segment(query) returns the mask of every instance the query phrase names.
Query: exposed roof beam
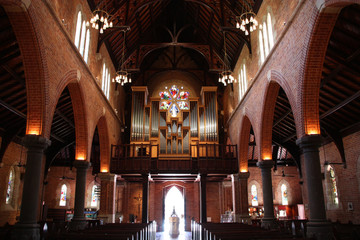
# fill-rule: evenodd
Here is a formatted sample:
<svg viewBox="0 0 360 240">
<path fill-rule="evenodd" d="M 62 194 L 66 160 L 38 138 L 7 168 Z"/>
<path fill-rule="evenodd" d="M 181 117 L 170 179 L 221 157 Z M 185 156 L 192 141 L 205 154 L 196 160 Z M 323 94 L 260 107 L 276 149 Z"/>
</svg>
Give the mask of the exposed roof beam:
<svg viewBox="0 0 360 240">
<path fill-rule="evenodd" d="M 324 113 L 320 115 L 320 119 L 322 119 L 328 116 L 337 111 L 354 100 L 359 97 L 360 97 L 360 91 L 357 91 L 356 93 L 343 101 L 335 106 L 331 108 L 327 111 Z"/>
<path fill-rule="evenodd" d="M 274 128 L 276 126 L 289 115 L 292 111 L 291 109 L 287 109 L 289 110 L 282 116 L 274 122 L 272 127 Z"/>
<path fill-rule="evenodd" d="M 59 109 L 55 110 L 56 114 L 58 115 L 65 121 L 73 128 L 75 128 L 75 126 L 73 122 L 68 118 L 59 110 L 57 110 Z"/>
</svg>

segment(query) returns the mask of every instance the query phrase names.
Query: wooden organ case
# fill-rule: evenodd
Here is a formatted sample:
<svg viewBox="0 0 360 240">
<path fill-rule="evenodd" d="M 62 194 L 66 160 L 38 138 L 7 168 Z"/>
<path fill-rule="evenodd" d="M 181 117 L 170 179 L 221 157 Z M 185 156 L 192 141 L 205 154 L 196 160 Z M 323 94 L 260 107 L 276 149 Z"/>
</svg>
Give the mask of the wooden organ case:
<svg viewBox="0 0 360 240">
<path fill-rule="evenodd" d="M 193 173 L 215 171 L 228 172 L 237 172 L 237 150 L 235 145 L 219 145 L 218 140 L 217 87 L 211 86 L 204 86 L 201 90 L 200 97 L 192 97 L 185 89 L 179 88 L 175 85 L 165 87 L 164 91 L 159 93 L 159 97 L 149 97 L 148 91 L 146 86 L 132 86 L 132 107 L 130 144 L 112 146 L 111 172 L 117 173 L 148 172 L 156 173 L 163 172 L 186 172 Z"/>
</svg>

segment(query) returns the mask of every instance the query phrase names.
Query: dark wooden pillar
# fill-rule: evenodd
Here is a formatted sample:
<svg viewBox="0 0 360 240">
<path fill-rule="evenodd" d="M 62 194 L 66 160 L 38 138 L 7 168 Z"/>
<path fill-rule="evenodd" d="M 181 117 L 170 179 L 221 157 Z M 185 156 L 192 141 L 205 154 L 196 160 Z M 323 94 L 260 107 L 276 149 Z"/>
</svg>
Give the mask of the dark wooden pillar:
<svg viewBox="0 0 360 240">
<path fill-rule="evenodd" d="M 207 175 L 205 174 L 201 174 L 200 177 L 200 222 L 202 223 L 206 223 L 207 221 L 207 215 L 206 198 L 206 189 Z"/>
<path fill-rule="evenodd" d="M 148 208 L 149 190 L 149 183 L 148 176 L 147 174 L 143 174 L 142 177 L 143 192 L 142 205 L 142 223 L 148 223 Z"/>
</svg>

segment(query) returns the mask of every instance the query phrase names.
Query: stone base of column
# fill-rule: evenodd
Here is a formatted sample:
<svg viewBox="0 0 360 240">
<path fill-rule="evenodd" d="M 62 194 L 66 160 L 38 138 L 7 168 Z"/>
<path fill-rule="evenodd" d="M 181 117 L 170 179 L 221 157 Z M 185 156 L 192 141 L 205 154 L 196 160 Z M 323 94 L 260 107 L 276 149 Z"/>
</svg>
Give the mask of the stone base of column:
<svg viewBox="0 0 360 240">
<path fill-rule="evenodd" d="M 13 240 L 40 240 L 40 225 L 38 224 L 28 224 L 16 223 L 12 231 L 11 238 Z"/>
<path fill-rule="evenodd" d="M 103 223 L 101 224 L 111 223 L 115 223 L 115 214 L 101 214 L 97 216 L 97 220 L 98 219 Z"/>
<path fill-rule="evenodd" d="M 72 231 L 75 231 L 82 230 L 86 229 L 87 225 L 87 222 L 85 218 L 80 218 L 82 219 L 72 219 L 69 225 L 69 229 Z"/>
<path fill-rule="evenodd" d="M 307 237 L 310 238 L 314 238 L 318 240 L 329 240 L 334 239 L 334 237 L 331 224 L 330 222 L 323 222 L 309 221 L 306 225 L 307 231 L 306 229 Z"/>
<path fill-rule="evenodd" d="M 278 227 L 276 223 L 276 220 L 273 218 L 263 218 L 261 221 L 261 227 L 265 229 L 277 229 Z"/>
</svg>

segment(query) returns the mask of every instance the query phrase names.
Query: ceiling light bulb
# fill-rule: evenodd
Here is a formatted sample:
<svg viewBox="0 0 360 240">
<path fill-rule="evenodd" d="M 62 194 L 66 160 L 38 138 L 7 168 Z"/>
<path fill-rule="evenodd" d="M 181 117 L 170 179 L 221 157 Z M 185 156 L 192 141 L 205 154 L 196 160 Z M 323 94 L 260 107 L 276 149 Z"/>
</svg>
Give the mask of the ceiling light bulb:
<svg viewBox="0 0 360 240">
<path fill-rule="evenodd" d="M 240 25 L 238 21 L 236 24 L 236 28 L 240 28 Z"/>
<path fill-rule="evenodd" d="M 113 27 L 113 23 L 111 21 L 110 23 L 110 27 Z"/>
<path fill-rule="evenodd" d="M 246 18 L 245 23 L 248 24 L 249 24 L 249 22 L 248 18 Z"/>
<path fill-rule="evenodd" d="M 104 22 L 104 18 L 105 17 L 101 16 L 100 21 L 103 22 Z"/>
<path fill-rule="evenodd" d="M 100 34 L 104 33 L 103 32 L 103 28 L 100 28 Z"/>
<path fill-rule="evenodd" d="M 99 29 L 99 25 L 97 24 L 96 23 L 95 29 Z"/>
<path fill-rule="evenodd" d="M 248 30 L 245 30 L 245 34 L 246 36 L 250 34 L 249 33 Z"/>
</svg>

